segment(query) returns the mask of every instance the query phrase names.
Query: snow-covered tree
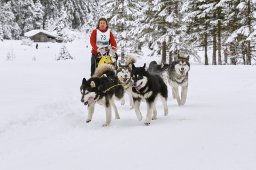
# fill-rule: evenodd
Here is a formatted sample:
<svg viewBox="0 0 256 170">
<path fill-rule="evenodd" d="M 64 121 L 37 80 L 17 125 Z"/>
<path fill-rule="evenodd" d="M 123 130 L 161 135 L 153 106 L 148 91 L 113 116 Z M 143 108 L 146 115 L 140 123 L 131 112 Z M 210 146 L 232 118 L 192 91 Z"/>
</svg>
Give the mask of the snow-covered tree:
<svg viewBox="0 0 256 170">
<path fill-rule="evenodd" d="M 178 0 L 154 0 L 152 1 L 148 0 L 144 0 L 144 5 L 143 12 L 144 16 L 142 16 L 140 20 L 141 26 L 139 31 L 140 37 L 144 42 L 149 42 L 149 45 L 153 52 L 151 55 L 158 55 L 162 54 L 162 62 L 166 63 L 167 54 L 170 58 L 173 52 L 181 49 L 185 48 L 181 42 L 182 34 L 182 29 L 185 29 L 182 26 L 182 15 L 181 11 L 182 1 Z"/>
<path fill-rule="evenodd" d="M 41 3 L 40 0 L 36 0 L 34 7 L 34 20 L 35 18 L 34 23 L 34 28 L 37 29 L 42 29 L 43 27 L 43 20 L 44 12 L 44 8 Z"/>
<path fill-rule="evenodd" d="M 23 33 L 27 32 L 34 29 L 35 17 L 35 6 L 33 0 L 24 0 L 20 5 L 19 19 L 18 23 L 21 28 Z"/>
<path fill-rule="evenodd" d="M 205 65 L 209 65 L 208 58 L 208 51 L 209 41 L 211 34 L 211 28 L 212 30 L 210 23 L 212 15 L 212 10 L 214 5 L 215 4 L 206 0 L 199 1 L 195 0 L 188 0 L 186 3 L 187 9 L 185 10 L 186 14 L 183 20 L 186 23 L 187 27 L 187 34 L 189 35 L 188 40 L 193 46 L 202 46 L 204 49 L 204 59 Z"/>
<path fill-rule="evenodd" d="M 60 52 L 56 60 L 69 60 L 69 59 L 73 60 L 74 59 L 68 51 L 65 45 L 63 45 L 60 50 Z"/>
<path fill-rule="evenodd" d="M 18 39 L 20 34 L 20 29 L 18 25 L 15 21 L 15 16 L 13 12 L 12 11 L 12 6 L 11 2 L 7 2 L 9 3 L 6 3 L 2 6 L 0 8 L 0 20 L 2 27 L 3 35 L 4 39 L 10 39 L 14 38 Z"/>
<path fill-rule="evenodd" d="M 237 1 L 229 2 L 229 8 L 233 10 L 229 10 L 228 17 L 227 25 L 229 25 L 229 35 L 226 41 L 230 48 L 230 54 L 237 57 L 242 58 L 244 64 L 251 64 L 252 62 L 252 46 L 255 46 L 255 41 L 254 43 L 256 33 L 255 12 L 256 6 L 256 2 L 251 0 L 239 0 L 241 1 Z"/>
<path fill-rule="evenodd" d="M 2 24 L 0 21 L 0 41 L 3 41 L 4 37 Z"/>
<path fill-rule="evenodd" d="M 139 2 L 135 0 L 122 0 L 118 1 L 114 0 L 105 0 L 101 5 L 101 7 L 106 10 L 104 10 L 105 17 L 110 21 L 111 27 L 112 28 L 117 40 L 119 50 L 120 48 L 121 50 L 121 57 L 123 60 L 124 54 L 125 53 L 129 53 L 134 51 L 132 49 L 136 48 L 134 43 L 136 38 L 132 32 L 131 31 L 137 27 L 135 20 L 137 19 L 137 12 L 141 10 L 141 6 Z"/>
</svg>

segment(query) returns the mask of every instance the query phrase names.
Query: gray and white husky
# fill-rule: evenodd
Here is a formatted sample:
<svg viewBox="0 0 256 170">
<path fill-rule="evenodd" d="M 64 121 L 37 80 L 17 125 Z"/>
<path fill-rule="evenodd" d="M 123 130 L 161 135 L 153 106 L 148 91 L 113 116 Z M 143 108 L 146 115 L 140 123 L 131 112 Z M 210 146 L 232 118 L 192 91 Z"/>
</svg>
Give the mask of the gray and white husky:
<svg viewBox="0 0 256 170">
<path fill-rule="evenodd" d="M 126 63 L 126 64 L 123 65 L 119 63 L 116 73 L 119 80 L 124 86 L 125 91 L 129 96 L 131 110 L 133 107 L 133 102 L 132 93 L 132 89 L 131 76 L 132 66 L 136 61 L 135 57 L 131 56 L 128 56 Z M 125 103 L 125 98 L 123 98 L 121 102 L 121 105 L 124 105 Z"/>
<path fill-rule="evenodd" d="M 178 54 L 177 60 L 171 63 L 169 68 L 168 71 L 168 77 L 169 77 L 168 81 L 172 89 L 172 92 L 173 98 L 177 100 L 178 104 L 179 105 L 183 105 L 186 103 L 188 88 L 188 73 L 190 69 L 189 56 L 183 53 L 179 53 L 181 54 Z M 181 96 L 179 92 L 179 91 L 179 87 L 181 87 Z"/>
</svg>

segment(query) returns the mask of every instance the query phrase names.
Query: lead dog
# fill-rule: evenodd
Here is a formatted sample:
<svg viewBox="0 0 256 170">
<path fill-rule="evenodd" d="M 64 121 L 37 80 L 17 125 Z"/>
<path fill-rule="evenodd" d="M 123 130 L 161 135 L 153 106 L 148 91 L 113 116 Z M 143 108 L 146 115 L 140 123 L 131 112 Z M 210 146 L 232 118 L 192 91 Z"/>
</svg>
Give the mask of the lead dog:
<svg viewBox="0 0 256 170">
<path fill-rule="evenodd" d="M 104 126 L 108 126 L 111 122 L 111 118 L 112 114 L 111 111 L 111 107 L 113 107 L 115 112 L 116 119 L 120 118 L 115 104 L 114 103 L 114 99 L 122 99 L 124 95 L 124 90 L 123 86 L 119 86 L 120 83 L 118 79 L 115 75 L 115 71 L 113 66 L 109 64 L 104 64 L 99 66 L 96 70 L 94 75 L 88 80 L 84 79 L 83 77 L 82 84 L 80 87 L 81 95 L 82 95 L 81 100 L 81 102 L 88 106 L 88 116 L 86 121 L 87 123 L 91 122 L 95 107 L 96 102 L 97 103 L 104 106 L 106 111 L 106 122 L 102 125 Z"/>
</svg>

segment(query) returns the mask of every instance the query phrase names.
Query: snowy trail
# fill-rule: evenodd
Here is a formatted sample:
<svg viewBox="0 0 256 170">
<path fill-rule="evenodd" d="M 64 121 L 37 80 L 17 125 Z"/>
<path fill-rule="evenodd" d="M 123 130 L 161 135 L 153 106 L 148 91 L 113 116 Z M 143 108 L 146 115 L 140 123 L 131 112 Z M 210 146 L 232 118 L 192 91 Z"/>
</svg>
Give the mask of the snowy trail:
<svg viewBox="0 0 256 170">
<path fill-rule="evenodd" d="M 146 169 L 166 169 L 185 170 L 189 169 L 206 170 L 254 170 L 256 166 L 255 160 L 256 156 L 256 118 L 255 103 L 256 99 L 255 92 L 256 88 L 255 67 L 233 66 L 200 66 L 192 65 L 190 74 L 189 89 L 187 104 L 183 107 L 179 107 L 171 97 L 171 93 L 168 101 L 169 111 L 169 116 L 164 118 L 161 102 L 157 102 L 158 120 L 152 122 L 151 126 L 147 127 L 141 122 L 137 122 L 134 110 L 129 110 L 128 99 L 125 106 L 121 106 L 119 102 L 117 103 L 121 118 L 120 120 L 113 119 L 110 127 L 103 128 L 102 125 L 105 119 L 105 112 L 103 107 L 97 105 L 93 120 L 89 125 L 85 123 L 87 112 L 86 108 L 80 103 L 80 95 L 79 88 L 82 78 L 89 75 L 88 68 L 91 57 L 85 58 L 81 53 L 76 61 L 68 62 L 34 62 L 30 61 L 24 62 L 17 61 L 9 62 L 0 62 L 1 95 L 0 102 L 0 169 L 9 170 L 35 170 L 54 170 L 59 169 L 63 170 L 102 169 L 112 170 L 117 169 L 137 170 Z M 146 107 L 143 103 L 141 108 L 144 119 L 146 112 Z M 79 50 L 71 49 L 72 54 L 79 54 Z M 138 66 L 146 60 L 142 59 L 138 61 Z M 86 49 L 83 53 L 90 52 Z"/>
</svg>

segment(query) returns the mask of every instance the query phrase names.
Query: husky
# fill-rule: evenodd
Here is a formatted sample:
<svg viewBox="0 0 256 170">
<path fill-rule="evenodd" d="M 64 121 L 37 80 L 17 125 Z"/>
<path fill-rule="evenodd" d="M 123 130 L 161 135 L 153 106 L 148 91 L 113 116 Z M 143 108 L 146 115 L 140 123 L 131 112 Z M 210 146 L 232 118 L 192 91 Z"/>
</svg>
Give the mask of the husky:
<svg viewBox="0 0 256 170">
<path fill-rule="evenodd" d="M 91 122 L 95 107 L 96 102 L 97 103 L 105 106 L 106 114 L 106 122 L 102 126 L 106 126 L 110 125 L 111 121 L 111 108 L 112 106 L 115 112 L 115 117 L 116 119 L 120 119 L 119 113 L 113 100 L 118 99 L 119 100 L 123 98 L 124 94 L 124 87 L 118 84 L 121 84 L 115 74 L 115 70 L 113 65 L 107 64 L 103 64 L 96 68 L 95 74 L 90 78 L 91 79 L 86 80 L 84 77 L 80 89 L 82 97 L 81 98 L 81 102 L 88 106 L 88 116 L 86 122 L 87 123 Z"/>
<path fill-rule="evenodd" d="M 139 107 L 140 107 L 141 100 L 145 100 L 147 104 L 147 113 L 146 120 L 144 124 L 148 126 L 149 125 L 150 125 L 152 119 L 155 120 L 157 119 L 157 112 L 155 104 L 156 100 L 158 96 L 160 97 L 164 106 L 164 113 L 166 117 L 168 114 L 168 110 L 167 103 L 168 93 L 167 86 L 159 75 L 152 75 L 147 71 L 146 70 L 146 65 L 145 63 L 143 67 L 136 67 L 133 63 L 132 68 L 132 72 L 131 72 L 133 88 L 132 86 L 132 95 L 134 103 L 134 107 L 138 120 L 141 121 L 142 117 L 141 112 Z"/>
<path fill-rule="evenodd" d="M 183 53 L 179 53 L 177 57 L 177 60 L 172 63 L 171 64 L 169 68 L 168 73 L 169 78 L 168 81 L 170 85 L 172 88 L 172 95 L 174 99 L 176 99 L 179 106 L 183 105 L 186 103 L 188 88 L 188 73 L 190 69 L 189 56 Z M 179 87 L 181 87 L 181 96 L 179 93 Z"/>
<path fill-rule="evenodd" d="M 129 96 L 131 110 L 133 108 L 133 104 L 132 91 L 131 76 L 132 64 L 134 64 L 136 61 L 134 57 L 129 55 L 127 61 L 125 65 L 123 65 L 119 63 L 116 73 L 118 78 L 120 82 L 124 85 L 125 91 Z M 121 104 L 122 105 L 126 104 L 125 103 L 125 99 L 123 97 Z"/>
<path fill-rule="evenodd" d="M 159 75 L 161 78 L 162 76 L 162 78 L 167 85 L 168 79 L 168 74 L 169 64 L 157 64 L 157 62 L 155 61 L 151 61 L 149 65 L 148 71 L 150 74 Z"/>
</svg>

